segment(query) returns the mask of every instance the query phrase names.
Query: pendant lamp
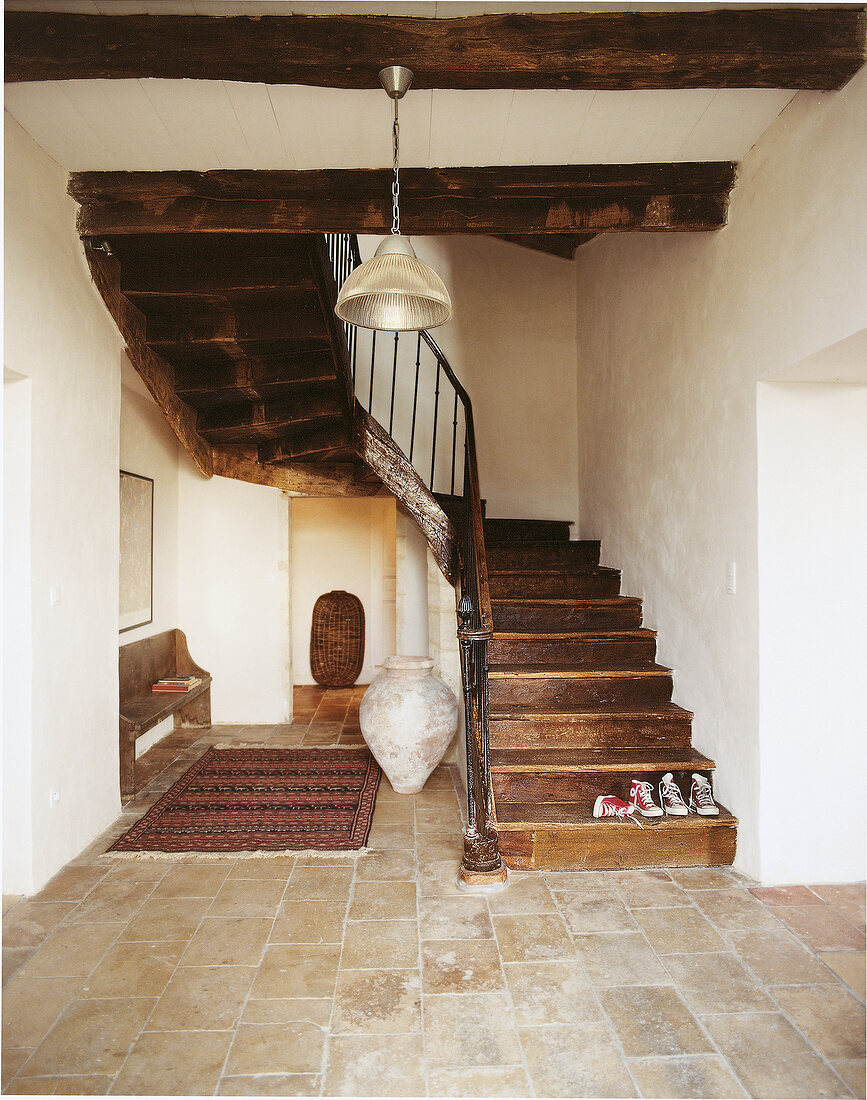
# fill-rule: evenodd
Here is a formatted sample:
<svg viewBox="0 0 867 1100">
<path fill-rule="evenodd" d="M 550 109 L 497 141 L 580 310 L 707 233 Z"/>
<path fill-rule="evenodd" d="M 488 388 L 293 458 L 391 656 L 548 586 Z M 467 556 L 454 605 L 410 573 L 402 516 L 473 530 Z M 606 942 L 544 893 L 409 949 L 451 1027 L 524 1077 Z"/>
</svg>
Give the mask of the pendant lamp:
<svg viewBox="0 0 867 1100">
<path fill-rule="evenodd" d="M 399 184 L 399 140 L 398 103 L 410 86 L 413 76 L 410 70 L 402 66 L 389 66 L 379 72 L 380 82 L 394 103 L 393 140 L 392 233 L 380 244 L 373 256 L 350 273 L 339 291 L 335 311 L 339 318 L 359 327 L 391 331 L 412 331 L 434 328 L 448 321 L 452 314 L 451 300 L 444 283 L 432 269 L 417 258 L 410 241 L 400 233 Z"/>
</svg>

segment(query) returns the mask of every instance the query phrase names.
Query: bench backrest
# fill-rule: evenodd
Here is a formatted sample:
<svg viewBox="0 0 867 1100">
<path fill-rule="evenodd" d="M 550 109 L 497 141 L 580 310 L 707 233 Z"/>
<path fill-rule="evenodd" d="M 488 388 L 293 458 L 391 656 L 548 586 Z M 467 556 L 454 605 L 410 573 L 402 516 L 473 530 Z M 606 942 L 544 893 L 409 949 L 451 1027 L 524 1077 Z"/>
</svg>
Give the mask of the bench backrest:
<svg viewBox="0 0 867 1100">
<path fill-rule="evenodd" d="M 192 674 L 196 669 L 190 658 L 184 633 L 177 628 L 119 647 L 119 694 L 121 703 L 130 699 L 149 694 L 154 681 L 166 676 Z"/>
</svg>

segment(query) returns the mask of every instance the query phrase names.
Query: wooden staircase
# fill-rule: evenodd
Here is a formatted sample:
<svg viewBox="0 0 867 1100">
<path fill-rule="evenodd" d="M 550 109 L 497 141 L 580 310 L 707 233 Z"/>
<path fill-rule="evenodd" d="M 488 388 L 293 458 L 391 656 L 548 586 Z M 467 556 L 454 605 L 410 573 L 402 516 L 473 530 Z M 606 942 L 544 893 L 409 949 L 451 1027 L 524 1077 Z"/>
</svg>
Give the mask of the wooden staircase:
<svg viewBox="0 0 867 1100">
<path fill-rule="evenodd" d="M 561 868 L 725 864 L 735 857 L 736 821 L 724 810 L 718 818 L 666 818 L 642 823 L 597 821 L 590 815 L 597 794 L 628 795 L 631 777 L 657 780 L 671 769 L 684 790 L 692 770 L 710 771 L 714 764 L 691 747 L 691 714 L 671 702 L 672 672 L 655 664 L 655 634 L 641 626 L 641 600 L 620 595 L 620 573 L 599 566 L 599 543 L 569 541 L 569 523 L 482 518 L 470 398 L 428 333 L 417 338 L 408 458 L 391 436 L 399 347 L 394 339 L 388 432 L 373 418 L 373 343 L 366 409 L 357 400 L 357 333 L 345 331 L 333 312 L 338 283 L 358 257 L 347 237 L 267 232 L 250 226 L 229 231 L 171 232 L 159 217 L 145 224 L 120 217 L 109 237 L 81 233 L 93 278 L 124 339 L 131 361 L 194 463 L 205 476 L 220 475 L 305 494 L 346 496 L 390 492 L 406 507 L 426 537 L 438 566 L 453 584 L 460 578 L 459 636 L 464 667 L 472 683 L 468 725 L 475 762 L 471 796 L 476 824 L 467 831 L 463 872 L 485 874 L 499 863 L 495 823 L 504 860 L 512 867 Z M 436 376 L 428 482 L 412 462 L 422 344 L 434 354 Z M 116 205 L 101 173 L 72 177 L 69 190 L 82 204 L 80 227 Z M 433 496 L 440 381 L 453 387 L 442 403 L 445 434 L 451 436 L 449 495 Z M 463 407 L 466 435 L 456 484 L 458 403 Z"/>
<path fill-rule="evenodd" d="M 627 801 L 631 778 L 648 779 L 655 788 L 664 773 L 671 771 L 687 799 L 691 772 L 711 773 L 715 763 L 691 747 L 691 713 L 672 703 L 672 671 L 655 663 L 656 633 L 643 627 L 641 600 L 620 595 L 620 572 L 599 566 L 599 542 L 569 540 L 569 523 L 485 519 L 485 540 L 495 635 L 488 646 L 492 791 L 501 854 L 509 867 L 560 870 L 732 864 L 735 855 L 737 821 L 721 806 L 719 817 L 641 818 L 642 828 L 629 821 L 593 819 L 592 810 L 597 795 L 614 794 Z"/>
</svg>

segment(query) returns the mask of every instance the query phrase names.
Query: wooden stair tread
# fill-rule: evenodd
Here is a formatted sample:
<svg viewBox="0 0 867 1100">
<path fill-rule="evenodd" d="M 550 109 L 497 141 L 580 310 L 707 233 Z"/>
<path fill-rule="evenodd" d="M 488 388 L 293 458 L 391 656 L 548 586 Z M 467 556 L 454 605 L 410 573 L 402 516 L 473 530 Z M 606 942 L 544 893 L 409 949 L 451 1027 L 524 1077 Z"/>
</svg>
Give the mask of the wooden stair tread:
<svg viewBox="0 0 867 1100">
<path fill-rule="evenodd" d="M 657 703 L 649 707 L 621 706 L 608 704 L 589 707 L 578 707 L 572 708 L 561 705 L 550 707 L 530 706 L 524 707 L 516 704 L 504 707 L 492 707 L 489 716 L 490 720 L 524 720 L 567 719 L 578 716 L 593 717 L 640 717 L 692 719 L 695 714 L 673 703 Z"/>
<path fill-rule="evenodd" d="M 558 632 L 547 632 L 530 630 L 526 631 L 494 631 L 493 636 L 495 640 L 512 640 L 530 643 L 537 641 L 585 641 L 589 642 L 635 638 L 644 639 L 657 637 L 657 631 L 646 628 L 608 630 L 610 631 L 589 630 L 585 631 L 577 630 Z"/>
<path fill-rule="evenodd" d="M 540 773 L 587 771 L 635 771 L 639 775 L 643 772 L 701 770 L 714 770 L 715 762 L 693 748 L 672 749 L 644 748 L 568 749 L 495 749 L 491 750 L 491 771 L 496 772 L 517 772 Z"/>
<path fill-rule="evenodd" d="M 597 597 L 531 597 L 491 597 L 491 604 L 505 604 L 530 607 L 535 606 L 579 606 L 583 607 L 598 606 L 607 607 L 629 605 L 634 606 L 642 603 L 640 597 L 623 596 Z"/>
<path fill-rule="evenodd" d="M 580 807 L 572 803 L 537 803 L 501 802 L 495 804 L 496 825 L 499 832 L 504 832 L 552 827 L 559 829 L 574 830 L 623 828 L 637 831 L 637 826 L 627 820 L 609 819 L 597 819 L 592 816 L 592 807 Z M 664 831 L 718 827 L 731 828 L 737 826 L 737 819 L 726 809 L 718 804 L 720 812 L 717 817 L 704 817 L 691 813 L 685 817 L 641 818 L 641 824 L 646 829 L 655 829 Z"/>
<path fill-rule="evenodd" d="M 590 565 L 584 568 L 579 567 L 568 564 L 543 568 L 535 568 L 531 567 L 502 569 L 492 568 L 488 570 L 489 577 L 525 576 L 530 574 L 536 576 L 552 576 L 557 577 L 571 573 L 578 573 L 582 575 L 594 574 L 607 575 L 620 575 L 620 570 L 609 567 L 605 567 L 597 565 Z"/>
<path fill-rule="evenodd" d="M 533 665 L 493 664 L 489 665 L 489 679 L 517 678 L 524 679 L 583 679 L 606 678 L 634 678 L 664 676 L 671 676 L 671 669 L 651 662 L 634 662 L 630 663 L 610 663 L 598 668 L 578 667 L 566 667 L 556 664 Z"/>
</svg>

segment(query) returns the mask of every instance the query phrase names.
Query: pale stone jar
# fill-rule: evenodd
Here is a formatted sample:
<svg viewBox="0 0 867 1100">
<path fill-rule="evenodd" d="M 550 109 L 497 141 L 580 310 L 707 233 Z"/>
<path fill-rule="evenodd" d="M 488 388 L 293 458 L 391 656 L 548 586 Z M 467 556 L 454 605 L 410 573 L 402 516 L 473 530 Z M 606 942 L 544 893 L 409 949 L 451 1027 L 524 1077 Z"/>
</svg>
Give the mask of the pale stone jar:
<svg viewBox="0 0 867 1100">
<path fill-rule="evenodd" d="M 442 680 L 433 675 L 433 659 L 426 656 L 389 656 L 383 663 L 383 672 L 373 680 L 363 697 L 360 708 L 360 723 L 362 734 L 374 757 L 398 793 L 417 794 L 442 758 L 457 729 L 458 721 L 458 703 L 453 693 Z"/>
</svg>

